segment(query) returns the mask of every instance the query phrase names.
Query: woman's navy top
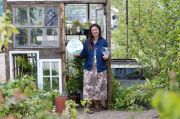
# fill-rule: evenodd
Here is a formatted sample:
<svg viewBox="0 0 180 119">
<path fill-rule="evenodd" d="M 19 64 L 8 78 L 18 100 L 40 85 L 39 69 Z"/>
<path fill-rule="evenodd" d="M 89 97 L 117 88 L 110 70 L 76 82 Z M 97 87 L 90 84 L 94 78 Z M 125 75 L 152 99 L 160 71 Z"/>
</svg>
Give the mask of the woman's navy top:
<svg viewBox="0 0 180 119">
<path fill-rule="evenodd" d="M 84 58 L 85 59 L 84 68 L 85 69 L 91 71 L 93 67 L 94 54 L 94 50 L 96 50 L 96 60 L 97 72 L 102 72 L 106 70 L 107 69 L 106 60 L 103 59 L 102 48 L 103 47 L 108 47 L 108 45 L 107 40 L 106 40 L 103 38 L 99 38 L 96 43 L 95 45 L 93 42 L 91 42 L 92 48 L 88 48 L 90 47 L 88 45 L 90 41 L 88 39 L 84 41 L 86 42 L 83 43 L 83 49 L 81 53 L 80 54 L 80 58 Z"/>
</svg>

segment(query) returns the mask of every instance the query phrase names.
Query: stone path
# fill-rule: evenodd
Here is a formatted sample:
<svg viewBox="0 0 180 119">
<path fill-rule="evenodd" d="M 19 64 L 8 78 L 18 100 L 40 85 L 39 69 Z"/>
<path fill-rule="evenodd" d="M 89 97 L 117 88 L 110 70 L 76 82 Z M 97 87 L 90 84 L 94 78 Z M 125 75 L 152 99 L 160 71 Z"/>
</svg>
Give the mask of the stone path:
<svg viewBox="0 0 180 119">
<path fill-rule="evenodd" d="M 113 111 L 109 110 L 105 111 L 96 112 L 93 114 L 87 114 L 86 112 L 84 117 L 84 113 L 82 109 L 81 108 L 78 112 L 78 119 L 159 119 L 159 117 L 158 113 L 154 110 L 138 111 Z"/>
</svg>

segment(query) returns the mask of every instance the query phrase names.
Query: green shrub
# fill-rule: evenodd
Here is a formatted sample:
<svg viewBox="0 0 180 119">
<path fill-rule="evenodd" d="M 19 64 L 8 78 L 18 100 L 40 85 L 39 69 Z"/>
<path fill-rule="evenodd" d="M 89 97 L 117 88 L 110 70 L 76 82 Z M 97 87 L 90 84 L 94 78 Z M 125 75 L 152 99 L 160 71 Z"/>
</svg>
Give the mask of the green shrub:
<svg viewBox="0 0 180 119">
<path fill-rule="evenodd" d="M 143 84 L 140 84 L 128 87 L 122 86 L 121 86 L 117 80 L 113 80 L 113 94 L 112 98 L 113 108 L 116 110 L 121 110 L 125 109 L 129 110 L 133 110 L 147 108 L 151 108 L 151 99 L 153 95 L 158 88 L 163 88 L 163 85 L 159 82 L 155 80 L 149 81 L 150 80 L 146 80 L 146 82 L 143 86 Z"/>
<path fill-rule="evenodd" d="M 156 109 L 157 109 L 160 115 L 160 118 L 163 119 L 180 119 L 180 112 L 179 114 L 180 106 L 180 93 L 171 91 L 161 91 L 157 92 L 154 96 L 152 100 L 152 106 Z"/>
<path fill-rule="evenodd" d="M 0 86 L 0 91 L 4 99 L 0 107 L 0 118 L 2 118 L 6 117 L 10 114 L 11 114 L 18 118 L 26 118 L 37 119 L 36 114 L 40 112 L 46 111 L 51 111 L 52 107 L 53 109 L 52 100 L 52 94 L 51 96 L 50 92 L 47 92 L 40 90 L 37 89 L 35 80 L 33 77 L 29 76 L 26 76 L 19 80 L 15 80 L 10 82 L 5 83 L 5 84 Z"/>
</svg>

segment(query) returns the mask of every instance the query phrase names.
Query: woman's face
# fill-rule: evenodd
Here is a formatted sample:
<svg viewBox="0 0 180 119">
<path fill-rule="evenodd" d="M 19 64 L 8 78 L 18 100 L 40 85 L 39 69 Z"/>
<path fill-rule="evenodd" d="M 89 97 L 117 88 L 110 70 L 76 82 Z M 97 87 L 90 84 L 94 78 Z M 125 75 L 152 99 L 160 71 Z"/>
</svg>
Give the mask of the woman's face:
<svg viewBox="0 0 180 119">
<path fill-rule="evenodd" d="M 99 37 L 99 29 L 95 26 L 94 25 L 91 29 L 92 36 L 95 37 Z"/>
</svg>

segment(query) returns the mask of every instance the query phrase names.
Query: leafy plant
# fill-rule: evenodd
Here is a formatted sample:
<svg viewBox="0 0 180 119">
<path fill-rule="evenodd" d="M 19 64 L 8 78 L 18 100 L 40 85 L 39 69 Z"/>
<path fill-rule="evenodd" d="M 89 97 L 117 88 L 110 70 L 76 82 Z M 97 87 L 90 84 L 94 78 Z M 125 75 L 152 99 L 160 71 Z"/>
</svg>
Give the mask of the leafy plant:
<svg viewBox="0 0 180 119">
<path fill-rule="evenodd" d="M 81 90 L 79 88 L 79 84 L 78 80 L 77 80 L 72 79 L 68 80 L 66 84 L 68 86 L 66 88 L 69 95 L 78 94 L 76 93 Z"/>
<path fill-rule="evenodd" d="M 88 103 L 89 105 L 93 103 L 86 97 L 85 99 L 81 100 L 81 104 L 84 108 L 84 119 L 85 117 L 85 113 L 89 111 L 89 109 L 87 107 Z"/>
<path fill-rule="evenodd" d="M 68 70 L 67 68 L 66 72 L 66 76 L 67 84 L 66 89 L 70 95 L 71 94 L 75 93 L 77 94 L 78 92 L 82 92 L 83 88 L 83 65 L 81 59 L 77 58 L 76 58 L 72 60 L 69 60 L 67 63 Z"/>
<path fill-rule="evenodd" d="M 77 104 L 72 100 L 67 100 L 65 103 L 66 106 L 65 110 L 64 110 L 62 115 L 65 117 L 67 117 L 73 119 L 77 119 L 77 109 L 76 109 L 78 105 L 79 104 Z"/>
<path fill-rule="evenodd" d="M 73 26 L 72 27 L 74 35 L 75 34 L 79 33 L 81 28 L 82 28 L 82 25 L 79 20 L 73 20 Z"/>
<path fill-rule="evenodd" d="M 2 17 L 0 17 L 0 53 L 1 51 L 1 47 L 4 45 L 6 47 L 9 45 L 7 44 L 11 42 L 10 38 L 12 37 L 12 34 L 17 34 L 19 33 L 15 26 L 13 25 L 10 17 L 10 12 L 8 11 L 7 10 L 5 15 L 4 13 Z"/>
<path fill-rule="evenodd" d="M 82 29 L 89 29 L 91 24 L 89 20 L 82 25 Z"/>
<path fill-rule="evenodd" d="M 177 76 L 175 72 L 172 70 L 170 70 L 169 73 L 170 83 L 169 90 L 161 90 L 156 92 L 152 99 L 152 103 L 151 101 L 153 107 L 159 112 L 160 116 L 160 118 L 165 119 L 178 119 L 180 118 L 180 114 L 178 110 L 180 110 L 180 89 L 179 91 L 180 87 L 179 88 L 180 84 L 177 80 L 176 81 Z"/>
<path fill-rule="evenodd" d="M 52 102 L 52 95 L 48 92 L 47 92 L 40 90 L 37 89 L 35 80 L 33 77 L 29 76 L 24 76 L 23 78 L 9 82 L 7 82 L 3 85 L 0 86 L 0 92 L 2 92 L 3 99 L 4 99 L 1 106 L 0 107 L 0 117 L 2 118 L 6 117 L 10 114 L 14 115 L 15 117 L 22 118 L 38 118 L 35 116 L 37 116 L 36 114 L 43 111 L 50 111 L 52 108 L 53 107 Z"/>
<path fill-rule="evenodd" d="M 156 90 L 160 88 L 164 88 L 164 85 L 160 85 L 162 84 L 159 82 L 155 82 L 155 80 L 149 81 L 148 79 L 144 85 L 142 84 L 131 86 L 129 87 L 121 86 L 120 83 L 116 80 L 114 78 L 113 83 L 113 93 L 112 98 L 113 108 L 117 110 L 121 110 L 123 109 L 130 110 L 134 110 L 147 108 L 151 108 L 150 101 L 151 103 L 151 99 Z"/>
<path fill-rule="evenodd" d="M 180 106 L 180 93 L 175 92 L 171 91 L 157 91 L 152 100 L 152 104 L 155 109 L 157 109 L 160 115 L 160 118 L 163 119 L 179 119 L 180 117 L 180 112 L 179 114 Z"/>
</svg>

